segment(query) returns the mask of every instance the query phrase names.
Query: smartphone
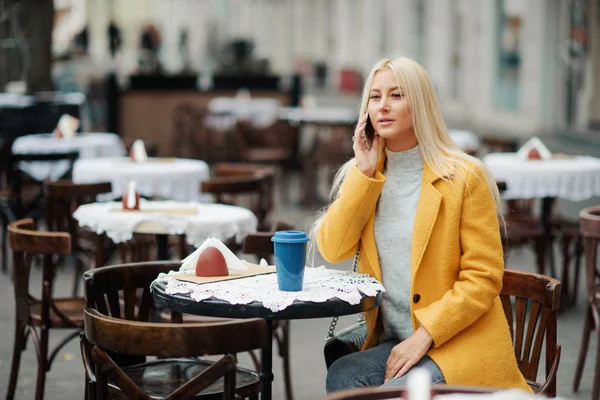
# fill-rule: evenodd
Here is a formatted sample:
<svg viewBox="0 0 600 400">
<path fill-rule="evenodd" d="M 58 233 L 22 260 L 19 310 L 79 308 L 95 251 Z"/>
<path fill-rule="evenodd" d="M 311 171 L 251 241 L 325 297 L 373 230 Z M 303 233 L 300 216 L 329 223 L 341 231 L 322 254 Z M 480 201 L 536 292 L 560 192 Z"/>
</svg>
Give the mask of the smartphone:
<svg viewBox="0 0 600 400">
<path fill-rule="evenodd" d="M 370 120 L 370 116 L 368 116 L 367 119 L 365 130 L 365 143 L 369 151 L 371 149 L 374 138 L 375 132 L 374 128 Z"/>
</svg>

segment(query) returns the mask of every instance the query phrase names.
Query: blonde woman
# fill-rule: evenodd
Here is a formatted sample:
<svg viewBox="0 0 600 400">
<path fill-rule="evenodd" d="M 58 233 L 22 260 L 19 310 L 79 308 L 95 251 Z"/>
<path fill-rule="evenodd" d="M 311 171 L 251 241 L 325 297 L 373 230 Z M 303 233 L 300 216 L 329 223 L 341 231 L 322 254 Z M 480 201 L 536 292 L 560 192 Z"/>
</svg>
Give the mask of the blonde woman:
<svg viewBox="0 0 600 400">
<path fill-rule="evenodd" d="M 336 177 L 332 190 L 333 201 L 314 226 L 314 235 L 321 254 L 329 262 L 339 262 L 351 258 L 359 251 L 358 270 L 381 280 L 386 289 L 381 307 L 365 314 L 367 336 L 363 351 L 343 357 L 332 364 L 327 375 L 327 392 L 356 387 L 403 384 L 411 367 L 429 368 L 434 383 L 530 389 L 518 368 L 507 323 L 499 297 L 504 269 L 498 217 L 499 195 L 495 182 L 481 162 L 461 151 L 450 139 L 429 76 L 419 64 L 407 58 L 383 59 L 375 65 L 366 80 L 353 146 L 355 157 L 343 166 Z M 368 115 L 375 131 L 372 146 L 368 146 L 364 138 Z"/>
</svg>

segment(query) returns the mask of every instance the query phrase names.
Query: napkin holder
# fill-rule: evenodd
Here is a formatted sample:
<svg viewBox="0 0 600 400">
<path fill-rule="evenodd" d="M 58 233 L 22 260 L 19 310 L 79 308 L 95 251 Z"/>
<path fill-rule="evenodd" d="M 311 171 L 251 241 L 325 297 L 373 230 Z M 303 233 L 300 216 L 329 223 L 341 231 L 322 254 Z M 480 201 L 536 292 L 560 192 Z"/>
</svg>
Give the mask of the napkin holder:
<svg viewBox="0 0 600 400">
<path fill-rule="evenodd" d="M 526 142 L 516 153 L 518 158 L 522 160 L 548 160 L 552 159 L 552 154 L 550 151 L 542 142 L 538 137 L 533 137 Z"/>
<path fill-rule="evenodd" d="M 241 260 L 241 262 L 245 265 L 246 269 L 244 270 L 229 270 L 229 275 L 225 276 L 217 276 L 213 277 L 197 276 L 193 273 L 189 273 L 189 271 L 176 273 L 171 273 L 169 276 L 181 281 L 189 282 L 199 284 L 211 283 L 216 282 L 232 280 L 254 276 L 275 273 L 276 269 L 272 266 L 262 266 L 254 264 Z"/>
<path fill-rule="evenodd" d="M 136 139 L 134 142 L 130 151 L 130 157 L 133 161 L 138 162 L 144 162 L 148 160 L 147 154 L 144 143 L 141 139 Z"/>
<path fill-rule="evenodd" d="M 191 254 L 189 256 L 182 260 L 180 269 L 179 271 L 183 273 L 194 273 L 195 271 L 197 261 L 203 251 L 209 247 L 215 247 L 220 251 L 225 259 L 229 273 L 247 270 L 247 266 L 226 246 L 222 242 L 222 241 L 216 238 L 208 238 Z"/>
<path fill-rule="evenodd" d="M 129 182 L 127 192 L 122 197 L 122 204 L 123 210 L 127 210 L 131 211 L 132 210 L 139 211 L 140 207 L 140 194 L 136 190 L 135 182 Z"/>
<path fill-rule="evenodd" d="M 74 137 L 76 133 L 75 133 L 79 126 L 80 120 L 67 114 L 63 114 L 60 118 L 56 127 L 53 132 L 54 136 L 60 138 L 67 138 Z"/>
</svg>

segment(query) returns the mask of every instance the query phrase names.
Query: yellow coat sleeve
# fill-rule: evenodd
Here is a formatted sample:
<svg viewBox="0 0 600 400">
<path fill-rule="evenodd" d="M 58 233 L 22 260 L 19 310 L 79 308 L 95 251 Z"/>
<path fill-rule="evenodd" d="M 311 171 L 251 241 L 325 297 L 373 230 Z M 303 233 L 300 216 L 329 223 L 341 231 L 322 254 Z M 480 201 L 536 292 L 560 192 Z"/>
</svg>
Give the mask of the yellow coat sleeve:
<svg viewBox="0 0 600 400">
<path fill-rule="evenodd" d="M 460 260 L 458 280 L 454 283 L 453 288 L 445 293 L 441 299 L 421 309 L 415 310 L 415 316 L 433 338 L 434 346 L 438 347 L 469 326 L 491 308 L 494 300 L 501 292 L 504 264 L 498 219 L 492 195 L 481 173 L 477 174 L 469 173 L 463 195 L 459 232 L 462 254 Z"/>
<path fill-rule="evenodd" d="M 360 172 L 357 166 L 352 166 L 342 185 L 339 198 L 334 201 L 329 208 L 317 232 L 317 245 L 321 254 L 326 261 L 331 263 L 340 262 L 353 256 L 356 252 L 364 227 L 374 211 L 385 182 L 385 177 L 380 172 L 376 172 L 373 178 L 369 178 Z"/>
</svg>

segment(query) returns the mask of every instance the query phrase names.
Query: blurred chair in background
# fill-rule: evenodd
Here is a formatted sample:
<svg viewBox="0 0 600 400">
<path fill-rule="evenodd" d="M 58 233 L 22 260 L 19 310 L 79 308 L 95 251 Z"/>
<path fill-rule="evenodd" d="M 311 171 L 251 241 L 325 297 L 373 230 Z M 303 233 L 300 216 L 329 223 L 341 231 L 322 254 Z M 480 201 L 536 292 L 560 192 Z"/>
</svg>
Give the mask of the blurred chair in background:
<svg viewBox="0 0 600 400">
<path fill-rule="evenodd" d="M 64 177 L 70 177 L 74 163 L 78 156 L 78 152 L 66 152 L 68 153 L 38 154 L 11 154 L 4 158 L 0 158 L 0 177 L 5 177 L 5 183 L 0 188 L 0 211 L 2 223 L 2 268 L 5 273 L 8 269 L 8 262 L 6 246 L 7 240 L 7 226 L 10 222 L 27 217 L 41 219 L 45 212 L 45 199 L 43 187 L 43 182 L 33 179 L 19 168 L 20 162 L 26 162 L 34 165 L 38 163 L 52 163 L 66 161 L 67 165 Z"/>
<path fill-rule="evenodd" d="M 597 345 L 593 384 L 592 395 L 592 399 L 598 399 L 600 395 L 600 272 L 598 269 L 600 258 L 598 254 L 598 248 L 600 244 L 600 206 L 583 209 L 580 213 L 580 229 L 583 237 L 585 250 L 586 280 L 586 288 L 587 308 L 583 330 L 581 346 L 578 358 L 577 366 L 574 378 L 573 388 L 574 392 L 578 391 L 587 354 L 590 335 L 595 330 L 597 337 Z"/>
<path fill-rule="evenodd" d="M 68 231 L 71 237 L 74 268 L 72 296 L 77 296 L 80 281 L 82 281 L 82 273 L 88 266 L 93 268 L 103 266 L 114 248 L 104 235 L 99 235 L 89 229 L 79 227 L 78 223 L 72 216 L 73 212 L 81 205 L 95 202 L 98 195 L 103 194 L 108 194 L 112 192 L 112 186 L 110 182 L 106 182 L 86 184 L 76 184 L 69 180 L 62 180 L 55 182 L 44 183 L 47 194 L 46 223 L 50 231 Z"/>
<path fill-rule="evenodd" d="M 83 298 L 62 298 L 54 297 L 53 292 L 58 257 L 64 257 L 71 254 L 71 238 L 67 232 L 42 232 L 36 230 L 33 220 L 27 219 L 13 222 L 8 227 L 8 242 L 13 254 L 13 275 L 16 307 L 15 338 L 11 370 L 6 400 L 13 399 L 16 391 L 21 355 L 25 348 L 28 337 L 31 336 L 38 356 L 38 367 L 35 400 L 43 400 L 46 374 L 50 369 L 57 354 L 70 340 L 78 336 L 79 329 L 83 328 L 83 311 L 85 303 Z M 36 297 L 31 294 L 29 285 L 31 265 L 38 255 L 43 257 L 43 269 L 41 297 Z M 49 332 L 56 329 L 77 329 L 58 343 L 50 353 L 49 349 Z"/>
<path fill-rule="evenodd" d="M 258 230 L 266 231 L 271 228 L 271 220 L 274 209 L 274 169 L 268 166 L 246 163 L 218 163 L 213 168 L 214 177 L 201 183 L 201 192 L 214 194 L 217 203 L 243 206 L 249 208 L 256 216 L 258 220 Z"/>
</svg>

